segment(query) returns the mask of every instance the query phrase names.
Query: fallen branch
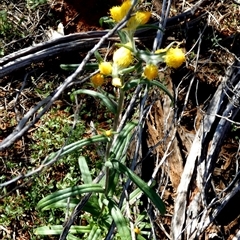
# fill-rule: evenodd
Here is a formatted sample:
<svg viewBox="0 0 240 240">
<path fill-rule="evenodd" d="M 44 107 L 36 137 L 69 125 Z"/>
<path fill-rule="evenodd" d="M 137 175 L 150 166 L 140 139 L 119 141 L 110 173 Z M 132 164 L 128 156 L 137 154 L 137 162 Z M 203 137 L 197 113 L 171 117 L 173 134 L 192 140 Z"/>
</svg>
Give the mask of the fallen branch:
<svg viewBox="0 0 240 240">
<path fill-rule="evenodd" d="M 228 118 L 232 121 L 239 111 L 240 81 L 239 83 L 240 71 L 236 65 L 232 65 L 228 69 L 224 78 L 218 88 L 209 104 L 208 109 L 197 132 L 187 159 L 181 179 L 177 192 L 175 203 L 174 213 L 172 221 L 172 227 L 173 239 L 194 239 L 199 236 L 206 227 L 206 216 L 201 220 L 202 211 L 209 208 L 210 200 L 208 194 L 212 187 L 210 183 L 212 179 L 212 175 L 214 167 L 222 145 L 228 131 L 231 126 L 231 122 L 226 120 L 227 119 L 216 117 L 220 115 Z M 213 221 L 212 217 L 207 215 L 209 225 Z M 198 185 L 195 189 L 193 188 L 194 184 Z"/>
</svg>

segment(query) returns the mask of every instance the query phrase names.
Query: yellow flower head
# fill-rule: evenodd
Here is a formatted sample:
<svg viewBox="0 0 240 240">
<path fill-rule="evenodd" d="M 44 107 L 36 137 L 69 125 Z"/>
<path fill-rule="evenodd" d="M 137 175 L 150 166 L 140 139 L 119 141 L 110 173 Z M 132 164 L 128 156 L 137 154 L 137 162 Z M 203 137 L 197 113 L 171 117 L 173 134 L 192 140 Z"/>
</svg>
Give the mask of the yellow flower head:
<svg viewBox="0 0 240 240">
<path fill-rule="evenodd" d="M 122 87 L 122 82 L 120 78 L 116 77 L 112 79 L 112 85 L 115 87 Z"/>
<path fill-rule="evenodd" d="M 146 24 L 149 20 L 151 16 L 151 12 L 143 12 L 137 11 L 134 16 L 131 17 L 127 24 L 127 28 L 132 29 L 136 29 L 138 26 Z"/>
<path fill-rule="evenodd" d="M 98 73 L 96 74 L 95 75 L 90 78 L 92 79 L 90 79 L 92 83 L 94 86 L 94 87 L 98 87 L 103 85 L 104 81 L 104 76 L 102 74 Z"/>
<path fill-rule="evenodd" d="M 137 227 L 135 227 L 134 230 L 135 233 L 139 235 L 140 233 L 141 235 L 141 230 Z"/>
<path fill-rule="evenodd" d="M 105 132 L 105 136 L 110 137 L 114 134 L 113 133 L 112 129 L 110 130 L 106 130 Z"/>
<path fill-rule="evenodd" d="M 184 61 L 185 63 L 185 56 L 183 50 L 179 48 L 170 48 L 167 52 L 165 57 L 165 61 L 167 65 L 167 66 L 171 67 L 176 68 L 180 67 L 183 63 Z"/>
<path fill-rule="evenodd" d="M 101 62 L 99 65 L 99 69 L 101 74 L 106 75 L 110 75 L 112 72 L 112 64 L 109 62 Z"/>
<path fill-rule="evenodd" d="M 149 80 L 152 80 L 158 76 L 158 67 L 156 65 L 150 64 L 149 65 L 145 65 L 147 66 L 145 67 L 143 75 Z"/>
<path fill-rule="evenodd" d="M 111 17 L 114 21 L 119 22 L 125 17 L 131 7 L 132 3 L 131 5 L 131 0 L 127 0 L 123 2 L 121 6 L 115 6 L 110 9 L 110 13 Z"/>
<path fill-rule="evenodd" d="M 129 66 L 132 62 L 133 61 L 133 57 L 132 52 L 128 49 L 124 47 L 121 47 L 115 51 L 113 55 L 113 62 L 119 66 L 117 67 L 125 68 Z M 131 45 L 132 44 L 128 43 L 125 45 L 130 47 Z"/>
</svg>

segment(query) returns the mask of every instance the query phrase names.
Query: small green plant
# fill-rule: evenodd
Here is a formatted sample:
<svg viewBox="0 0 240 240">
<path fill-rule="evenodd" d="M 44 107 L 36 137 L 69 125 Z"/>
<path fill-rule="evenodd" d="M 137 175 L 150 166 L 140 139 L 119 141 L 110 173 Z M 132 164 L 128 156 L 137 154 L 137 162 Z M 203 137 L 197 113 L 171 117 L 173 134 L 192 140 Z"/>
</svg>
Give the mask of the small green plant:
<svg viewBox="0 0 240 240">
<path fill-rule="evenodd" d="M 5 10 L 0 10 L 0 35 L 6 36 L 4 35 L 8 34 L 9 31 L 11 31 L 13 27 L 12 24 L 8 19 L 7 15 L 7 11 Z"/>
<path fill-rule="evenodd" d="M 47 3 L 47 0 L 27 0 L 27 6 L 28 6 L 33 9 L 38 7 L 39 6 Z"/>
<path fill-rule="evenodd" d="M 71 136 L 68 140 L 69 143 L 73 142 L 77 139 L 82 136 L 85 130 L 85 127 L 81 121 L 78 121 L 71 135 L 70 133 L 72 128 L 71 124 L 73 121 L 73 116 L 70 115 L 67 109 L 63 111 L 56 108 L 54 108 L 46 114 L 44 116 L 40 121 L 38 129 L 33 133 L 32 138 L 34 141 L 30 147 L 32 151 L 32 156 L 31 156 L 33 160 L 41 159 L 42 158 L 53 151 L 60 148 L 64 143 L 65 139 Z"/>
<path fill-rule="evenodd" d="M 61 209 L 71 215 L 79 202 L 84 201 L 81 208 L 82 212 L 81 219 L 84 219 L 85 224 L 75 224 L 70 227 L 68 234 L 68 239 L 91 239 L 105 238 L 116 225 L 116 230 L 114 234 L 115 239 L 132 239 L 133 234 L 138 239 L 149 239 L 150 235 L 149 224 L 145 213 L 134 213 L 134 206 L 141 204 L 139 198 L 144 193 L 155 206 L 162 215 L 165 211 L 165 207 L 163 202 L 154 189 L 145 182 L 128 167 L 129 160 L 126 153 L 128 148 L 137 128 L 141 126 L 140 118 L 137 109 L 132 118 L 121 125 L 122 117 L 125 111 L 127 95 L 140 85 L 144 88 L 146 93 L 153 87 L 157 87 L 163 90 L 173 101 L 173 98 L 163 83 L 158 80 L 158 64 L 165 62 L 169 67 L 176 68 L 180 67 L 185 60 L 184 52 L 179 47 L 173 48 L 174 42 L 164 49 L 160 49 L 153 53 L 147 50 L 139 50 L 136 45 L 133 37 L 137 27 L 146 24 L 151 16 L 151 12 L 139 11 L 137 6 L 133 6 L 133 13 L 127 22 L 126 27 L 118 32 L 121 42 L 120 44 L 116 44 L 117 49 L 113 54 L 112 61 L 107 61 L 96 51 L 95 56 L 98 62 L 97 67 L 99 72 L 92 76 L 90 80 L 92 85 L 91 89 L 79 89 L 72 92 L 71 97 L 73 101 L 80 95 L 87 95 L 99 100 L 107 111 L 113 116 L 112 125 L 108 130 L 100 131 L 98 135 L 76 141 L 70 144 L 65 146 L 60 150 L 50 155 L 44 160 L 44 164 L 46 164 L 56 157 L 62 158 L 70 154 L 75 151 L 87 146 L 95 147 L 99 145 L 106 146 L 104 153 L 103 166 L 102 171 L 105 176 L 97 180 L 93 180 L 92 175 L 92 171 L 85 156 L 78 156 L 78 164 L 81 174 L 81 184 L 68 187 L 53 193 L 45 197 L 38 203 L 37 208 L 44 211 L 52 209 Z M 109 19 L 113 25 L 121 21 L 125 17 L 132 5 L 132 1 L 126 0 L 119 6 L 114 7 L 110 9 L 111 19 Z M 55 225 L 39 227 L 35 229 L 35 234 L 40 235 L 60 235 L 64 229 L 61 223 Z M 111 77 L 115 95 L 110 94 L 102 87 L 105 81 Z M 124 188 L 129 181 L 136 185 L 136 190 L 129 192 L 127 198 Z M 96 90 L 91 90 L 93 86 Z"/>
</svg>

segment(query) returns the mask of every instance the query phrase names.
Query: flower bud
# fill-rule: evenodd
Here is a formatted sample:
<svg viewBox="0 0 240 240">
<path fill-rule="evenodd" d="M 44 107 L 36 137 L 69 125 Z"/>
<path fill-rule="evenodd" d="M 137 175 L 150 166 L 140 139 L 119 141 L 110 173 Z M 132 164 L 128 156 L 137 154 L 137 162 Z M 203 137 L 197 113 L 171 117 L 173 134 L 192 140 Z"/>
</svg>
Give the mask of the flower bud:
<svg viewBox="0 0 240 240">
<path fill-rule="evenodd" d="M 92 79 L 90 79 L 92 83 L 94 86 L 94 87 L 98 87 L 103 85 L 104 81 L 104 76 L 102 74 L 98 73 L 96 74 L 95 75 L 90 78 Z"/>
<path fill-rule="evenodd" d="M 138 26 L 146 24 L 149 20 L 151 16 L 151 12 L 145 12 L 137 11 L 134 16 L 131 17 L 127 23 L 127 28 L 130 29 L 131 29 L 135 30 Z"/>
<path fill-rule="evenodd" d="M 101 62 L 99 65 L 99 69 L 101 74 L 106 75 L 110 75 L 112 72 L 112 64 L 109 62 Z"/>
<path fill-rule="evenodd" d="M 185 56 L 183 50 L 179 48 L 170 48 L 167 52 L 165 58 L 166 65 L 170 67 L 177 68 L 181 66 L 185 60 Z"/>
<path fill-rule="evenodd" d="M 112 129 L 110 130 L 106 130 L 104 134 L 106 135 L 104 136 L 110 137 L 114 134 L 113 133 Z"/>
<path fill-rule="evenodd" d="M 112 85 L 115 87 L 122 87 L 122 82 L 120 78 L 116 77 L 112 79 Z"/>
<path fill-rule="evenodd" d="M 134 231 L 137 235 L 141 234 L 141 230 L 137 227 L 136 228 L 135 226 Z"/>
<path fill-rule="evenodd" d="M 125 17 L 131 7 L 132 3 L 131 5 L 131 0 L 127 0 L 123 2 L 121 6 L 115 6 L 110 9 L 110 13 L 111 17 L 114 21 L 119 22 Z"/>
<path fill-rule="evenodd" d="M 128 67 L 132 62 L 133 60 L 132 52 L 128 49 L 124 47 L 121 47 L 115 51 L 113 55 L 113 62 L 119 66 L 119 67 L 124 68 Z M 125 44 L 128 46 L 131 44 L 129 43 Z"/>
<path fill-rule="evenodd" d="M 145 67 L 143 75 L 149 80 L 152 80 L 158 76 L 158 68 L 157 66 L 152 64 L 147 64 L 149 65 L 145 65 L 147 66 Z"/>
</svg>

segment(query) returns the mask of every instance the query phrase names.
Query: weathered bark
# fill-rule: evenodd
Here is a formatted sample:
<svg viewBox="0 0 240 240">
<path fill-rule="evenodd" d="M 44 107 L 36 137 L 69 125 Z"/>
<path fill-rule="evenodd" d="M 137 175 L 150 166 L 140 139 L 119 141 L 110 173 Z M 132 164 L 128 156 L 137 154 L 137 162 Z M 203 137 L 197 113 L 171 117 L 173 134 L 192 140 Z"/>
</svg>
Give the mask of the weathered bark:
<svg viewBox="0 0 240 240">
<path fill-rule="evenodd" d="M 200 125 L 193 142 L 185 165 L 179 186 L 177 190 L 177 195 L 175 201 L 174 214 L 172 220 L 172 235 L 173 239 L 197 239 L 200 235 L 213 220 L 222 210 L 223 205 L 220 204 L 213 215 L 212 205 L 218 198 L 208 196 L 212 189 L 211 183 L 214 167 L 222 145 L 228 131 L 231 126 L 231 122 L 238 113 L 239 109 L 240 83 L 240 75 L 239 62 L 237 67 L 235 64 L 228 68 L 225 76 L 211 100 L 207 111 Z M 222 199 L 224 204 L 232 197 L 228 198 Z"/>
<path fill-rule="evenodd" d="M 100 39 L 103 36 L 108 32 L 105 31 L 101 31 L 97 32 L 79 33 L 69 35 L 42 43 L 38 44 L 34 46 L 23 49 L 8 55 L 0 59 L 0 77 L 7 75 L 17 70 L 28 66 L 33 63 L 42 61 L 59 55 L 68 52 L 84 50 L 85 51 L 92 48 Z"/>
</svg>

